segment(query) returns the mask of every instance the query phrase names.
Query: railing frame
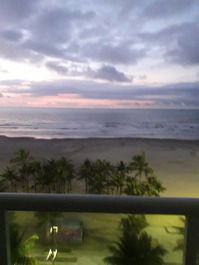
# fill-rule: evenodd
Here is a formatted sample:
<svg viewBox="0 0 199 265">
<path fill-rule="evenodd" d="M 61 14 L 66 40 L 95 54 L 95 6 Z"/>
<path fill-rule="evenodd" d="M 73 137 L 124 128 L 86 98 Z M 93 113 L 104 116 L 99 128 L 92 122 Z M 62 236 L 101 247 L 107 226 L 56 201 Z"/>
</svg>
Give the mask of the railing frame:
<svg viewBox="0 0 199 265">
<path fill-rule="evenodd" d="M 10 251 L 9 246 L 8 225 L 6 213 L 8 211 L 44 211 L 48 212 L 52 211 L 54 212 L 58 211 L 65 212 L 84 212 L 107 213 L 147 214 L 176 215 L 184 215 L 186 219 L 185 243 L 183 265 L 197 265 L 197 253 L 199 245 L 199 199 L 195 198 L 182 198 L 148 197 L 126 196 L 93 195 L 75 195 L 53 194 L 41 194 L 19 193 L 0 193 L 0 265 L 10 265 Z"/>
<path fill-rule="evenodd" d="M 6 211 L 0 211 L 0 264 L 11 265 L 10 249 L 9 234 L 9 230 L 7 218 L 7 214 Z"/>
</svg>

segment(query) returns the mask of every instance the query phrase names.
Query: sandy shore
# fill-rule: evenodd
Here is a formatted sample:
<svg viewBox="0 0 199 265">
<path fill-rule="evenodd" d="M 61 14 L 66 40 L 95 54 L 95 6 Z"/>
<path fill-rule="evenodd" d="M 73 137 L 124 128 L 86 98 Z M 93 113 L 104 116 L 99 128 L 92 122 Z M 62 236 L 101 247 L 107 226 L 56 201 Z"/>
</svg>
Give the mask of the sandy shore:
<svg viewBox="0 0 199 265">
<path fill-rule="evenodd" d="M 133 155 L 141 152 L 145 152 L 147 160 L 154 169 L 157 176 L 163 183 L 168 190 L 161 196 L 199 197 L 199 141 L 164 140 L 152 139 L 130 139 L 126 138 L 118 139 L 56 139 L 51 140 L 28 138 L 9 138 L 4 136 L 0 136 L 0 168 L 3 168 L 7 164 L 13 153 L 22 148 L 24 148 L 30 151 L 32 155 L 38 158 L 44 158 L 49 159 L 64 156 L 72 160 L 77 167 L 85 158 L 96 159 L 105 159 L 113 162 L 113 163 L 121 160 L 125 161 L 129 161 Z"/>
</svg>

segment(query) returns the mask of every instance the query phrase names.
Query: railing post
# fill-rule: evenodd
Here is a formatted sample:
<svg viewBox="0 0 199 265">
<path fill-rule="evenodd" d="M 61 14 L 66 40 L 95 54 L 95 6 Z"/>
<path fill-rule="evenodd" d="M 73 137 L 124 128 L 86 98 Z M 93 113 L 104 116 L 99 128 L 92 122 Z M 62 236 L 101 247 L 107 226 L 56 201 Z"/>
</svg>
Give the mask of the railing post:
<svg viewBox="0 0 199 265">
<path fill-rule="evenodd" d="M 0 265 L 10 265 L 10 247 L 9 236 L 9 232 L 8 230 L 9 226 L 7 218 L 7 213 L 4 211 L 0 211 Z"/>
<path fill-rule="evenodd" d="M 185 232 L 185 236 L 184 253 L 184 265 L 197 265 L 197 257 L 199 249 L 199 217 L 195 216 L 186 216 Z"/>
</svg>

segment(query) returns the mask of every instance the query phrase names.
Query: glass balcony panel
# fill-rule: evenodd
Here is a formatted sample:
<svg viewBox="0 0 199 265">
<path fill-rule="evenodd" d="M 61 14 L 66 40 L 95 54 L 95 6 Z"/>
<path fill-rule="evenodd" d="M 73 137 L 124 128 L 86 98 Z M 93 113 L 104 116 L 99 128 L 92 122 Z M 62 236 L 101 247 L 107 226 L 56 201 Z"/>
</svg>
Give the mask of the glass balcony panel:
<svg viewBox="0 0 199 265">
<path fill-rule="evenodd" d="M 182 264 L 183 256 L 184 230 L 185 218 L 181 216 L 155 215 L 136 215 L 118 214 L 96 213 L 58 213 L 36 212 L 9 212 L 9 218 L 12 260 L 24 257 L 30 260 L 34 260 L 43 265 L 47 264 L 90 265 L 120 264 L 115 262 L 114 258 L 121 259 L 121 265 L 131 258 L 132 253 L 136 250 L 137 254 L 133 255 L 140 259 L 146 256 L 147 251 L 152 254 L 147 257 L 151 258 L 157 255 L 163 259 L 164 264 L 173 265 Z"/>
</svg>

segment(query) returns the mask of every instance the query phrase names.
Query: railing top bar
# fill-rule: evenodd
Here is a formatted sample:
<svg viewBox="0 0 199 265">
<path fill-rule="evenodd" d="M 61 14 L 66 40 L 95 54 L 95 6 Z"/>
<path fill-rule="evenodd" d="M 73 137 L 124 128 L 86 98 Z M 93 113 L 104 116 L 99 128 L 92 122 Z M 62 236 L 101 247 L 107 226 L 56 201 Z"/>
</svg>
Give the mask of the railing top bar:
<svg viewBox="0 0 199 265">
<path fill-rule="evenodd" d="M 199 198 L 180 198 L 158 197 L 148 197 L 126 196 L 95 195 L 76 195 L 46 194 L 15 193 L 0 193 L 0 211 L 12 210 L 23 211 L 51 211 L 74 212 L 93 212 L 116 213 L 126 213 L 149 214 L 165 214 L 188 215 L 199 215 Z"/>
</svg>

